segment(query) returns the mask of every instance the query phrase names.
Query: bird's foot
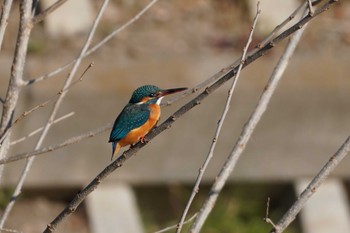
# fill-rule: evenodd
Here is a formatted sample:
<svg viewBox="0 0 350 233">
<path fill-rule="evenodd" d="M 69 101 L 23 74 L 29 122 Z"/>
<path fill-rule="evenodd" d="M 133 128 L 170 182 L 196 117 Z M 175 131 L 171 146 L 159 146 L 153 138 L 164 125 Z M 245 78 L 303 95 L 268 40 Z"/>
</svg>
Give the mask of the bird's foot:
<svg viewBox="0 0 350 233">
<path fill-rule="evenodd" d="M 148 143 L 148 140 L 144 137 L 146 136 L 142 137 L 141 137 L 140 141 L 142 142 L 140 143 Z"/>
</svg>

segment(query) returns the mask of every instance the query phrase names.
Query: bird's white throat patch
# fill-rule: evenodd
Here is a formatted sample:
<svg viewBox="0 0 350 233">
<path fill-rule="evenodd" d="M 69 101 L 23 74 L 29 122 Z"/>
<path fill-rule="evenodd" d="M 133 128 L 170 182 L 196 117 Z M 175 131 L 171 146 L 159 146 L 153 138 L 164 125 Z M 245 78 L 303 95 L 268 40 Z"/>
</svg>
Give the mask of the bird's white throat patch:
<svg viewBox="0 0 350 233">
<path fill-rule="evenodd" d="M 156 104 L 159 105 L 160 105 L 161 101 L 164 97 L 160 97 L 157 101 Z"/>
<path fill-rule="evenodd" d="M 163 96 L 159 98 L 156 103 L 158 105 L 160 105 L 161 101 L 164 97 L 165 96 Z M 146 102 L 139 101 L 141 102 L 136 103 L 136 105 L 144 104 Z"/>
</svg>

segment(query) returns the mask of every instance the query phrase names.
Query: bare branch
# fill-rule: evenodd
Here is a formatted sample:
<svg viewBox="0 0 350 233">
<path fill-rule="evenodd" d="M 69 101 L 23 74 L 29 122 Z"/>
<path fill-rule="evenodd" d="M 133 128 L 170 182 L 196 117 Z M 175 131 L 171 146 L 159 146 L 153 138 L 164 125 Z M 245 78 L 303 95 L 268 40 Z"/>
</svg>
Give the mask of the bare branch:
<svg viewBox="0 0 350 233">
<path fill-rule="evenodd" d="M 107 36 L 101 41 L 90 49 L 85 53 L 83 58 L 91 54 L 101 47 L 103 45 L 113 38 L 115 36 L 128 27 L 136 21 L 154 5 L 158 0 L 152 0 L 151 2 L 144 7 L 141 11 L 128 21 L 124 24 L 116 29 Z M 36 83 L 45 80 L 54 76 L 66 69 L 73 64 L 76 60 L 73 60 L 65 65 L 49 73 L 39 77 L 29 80 L 24 81 L 24 85 L 28 85 Z"/>
<path fill-rule="evenodd" d="M 269 218 L 269 211 L 270 201 L 270 197 L 267 198 L 266 208 L 266 212 L 265 219 Z"/>
<path fill-rule="evenodd" d="M 264 220 L 265 222 L 271 224 L 275 229 L 275 224 L 273 222 L 269 217 L 269 211 L 270 201 L 270 197 L 268 197 L 266 207 L 266 214 Z"/>
<path fill-rule="evenodd" d="M 294 203 L 290 208 L 284 215 L 282 218 L 271 231 L 271 233 L 280 233 L 284 231 L 288 226 L 296 217 L 296 216 L 305 205 L 311 196 L 316 192 L 318 188 L 326 179 L 329 175 L 345 157 L 349 154 L 350 150 L 350 135 L 338 150 L 329 160 L 300 195 Z"/>
<path fill-rule="evenodd" d="M 61 213 L 50 223 L 49 223 L 43 233 L 49 233 L 54 232 L 60 223 L 67 217 L 75 211 L 77 207 L 81 204 L 88 195 L 97 188 L 100 183 L 114 171 L 122 166 L 124 162 L 135 154 L 148 143 L 139 142 L 131 148 L 123 153 L 120 157 L 115 160 L 102 171 L 84 188 L 75 196 Z M 173 114 L 158 127 L 152 130 L 145 138 L 145 142 L 148 142 L 165 130 L 171 127 L 171 126 L 176 120 L 194 107 L 200 104 L 202 100 L 209 96 L 214 91 L 224 84 L 236 74 L 238 67 L 232 67 L 231 70 L 222 75 L 222 77 L 213 84 L 205 89 L 202 93 L 183 106 Z M 297 23 L 280 34 L 280 35 L 273 39 L 273 44 L 268 44 L 255 53 L 250 56 L 248 56 L 243 66 L 243 68 L 253 62 L 283 40 L 304 26 L 308 22 L 315 17 L 330 8 L 330 5 L 334 3 L 333 0 L 330 0 L 315 12 L 314 16 L 307 15 Z"/>
<path fill-rule="evenodd" d="M 14 229 L 0 228 L 0 232 L 16 233 L 24 233 L 22 231 L 14 230 Z"/>
<path fill-rule="evenodd" d="M 178 224 L 172 226 L 170 226 L 155 232 L 153 233 L 161 233 L 165 232 L 178 228 Z M 197 215 L 197 213 L 195 213 L 192 217 L 187 220 L 183 222 L 183 225 L 187 224 L 193 220 Z"/>
<path fill-rule="evenodd" d="M 257 9 L 256 14 L 254 18 L 250 33 L 246 44 L 242 52 L 242 59 L 238 68 L 237 73 L 228 92 L 228 96 L 221 116 L 218 122 L 218 125 L 207 156 L 202 166 L 199 170 L 199 173 L 196 180 L 190 197 L 184 210 L 177 228 L 176 233 L 180 233 L 188 212 L 193 201 L 195 197 L 198 192 L 201 181 L 205 171 L 211 160 L 213 156 L 214 152 L 220 133 L 230 107 L 232 96 L 234 90 L 238 81 L 242 67 L 246 58 L 247 51 L 250 45 L 259 15 L 260 15 L 261 11 L 259 7 L 260 5 L 260 0 L 257 3 Z"/>
<path fill-rule="evenodd" d="M 3 107 L 0 130 L 1 137 L 5 132 L 7 128 L 11 123 L 12 116 L 17 102 L 19 93 L 23 82 L 23 76 L 24 66 L 26 58 L 27 47 L 30 33 L 32 28 L 30 12 L 28 12 L 29 5 L 31 5 L 31 0 L 21 1 L 20 10 L 20 25 L 17 40 L 14 58 L 13 64 L 12 64 L 10 81 Z"/>
<path fill-rule="evenodd" d="M 304 27 L 293 35 L 273 72 L 270 79 L 265 87 L 256 107 L 244 127 L 231 153 L 225 162 L 214 182 L 207 198 L 201 208 L 193 224 L 190 229 L 189 233 L 198 233 L 202 228 L 207 218 L 215 205 L 217 199 L 229 176 L 232 172 L 237 162 L 245 148 L 253 132 L 265 111 L 270 100 L 284 72 L 305 28 Z"/>
<path fill-rule="evenodd" d="M 2 6 L 2 10 L 0 18 L 0 50 L 1 52 L 2 44 L 4 36 L 7 26 L 10 12 L 13 0 L 4 0 Z"/>
<path fill-rule="evenodd" d="M 2 140 L 2 144 L 0 148 L 0 158 L 6 158 L 10 141 L 11 130 L 7 130 L 11 123 L 16 105 L 17 103 L 23 80 L 24 65 L 26 60 L 26 55 L 29 38 L 31 31 L 32 27 L 31 20 L 31 10 L 32 0 L 24 0 L 20 2 L 20 23 L 16 46 L 14 58 L 11 69 L 10 81 L 5 100 L 2 113 L 0 129 L 0 137 L 6 134 L 7 136 Z M 4 212 L 0 221 L 0 229 L 3 228 L 5 220 L 8 214 Z M 3 166 L 1 166 L 0 171 L 0 178 L 2 174 Z"/>
<path fill-rule="evenodd" d="M 36 24 L 42 21 L 46 17 L 57 9 L 66 2 L 68 1 L 66 0 L 57 0 L 56 2 L 46 9 L 39 14 L 35 16 L 32 20 L 33 24 Z"/>
<path fill-rule="evenodd" d="M 13 119 L 14 112 L 22 86 L 23 80 L 24 65 L 26 60 L 26 54 L 30 35 L 32 27 L 30 10 L 32 1 L 30 0 L 24 0 L 20 2 L 20 20 L 14 55 L 14 59 L 12 63 L 11 70 L 10 79 L 5 99 L 3 105 L 1 120 L 0 125 L 0 136 L 1 140 L 0 155 L 0 159 L 6 157 L 8 152 L 10 140 L 11 130 L 7 128 L 10 126 Z M 0 166 L 0 180 L 2 176 L 3 166 Z M 4 227 L 3 226 L 0 221 L 0 228 Z M 4 134 L 6 136 L 3 138 Z"/>
<path fill-rule="evenodd" d="M 91 43 L 93 35 L 95 34 L 96 29 L 105 10 L 109 1 L 110 0 L 105 0 L 103 3 L 93 24 L 86 41 L 70 73 L 65 82 L 63 89 L 64 91 L 60 95 L 56 101 L 54 105 L 53 109 L 48 120 L 36 145 L 34 150 L 38 150 L 41 146 L 55 118 L 61 103 L 67 92 L 66 88 L 67 89 L 71 83 L 82 60 L 88 48 Z M 35 159 L 34 157 L 28 159 L 22 172 L 13 194 L 11 201 L 7 205 L 2 216 L 0 224 L 0 228 L 3 226 L 6 220 L 16 201 L 16 197 L 20 194 L 25 180 Z"/>
<path fill-rule="evenodd" d="M 41 127 L 37 129 L 32 132 L 26 136 L 14 141 L 11 141 L 10 146 L 12 146 L 19 143 L 24 141 L 29 138 L 35 135 L 43 130 L 43 127 Z M 68 118 L 74 115 L 74 112 L 70 112 L 70 113 L 63 116 L 53 121 L 52 124 L 54 124 L 59 123 L 59 122 Z"/>
<path fill-rule="evenodd" d="M 16 119 L 11 127 L 33 112 L 45 106 L 52 101 L 58 96 L 62 95 L 62 93 L 67 92 L 67 91 L 78 83 L 82 81 L 83 81 L 83 77 L 88 70 L 93 66 L 93 63 L 90 63 L 87 67 L 82 74 L 80 78 L 73 82 L 59 91 L 55 95 L 51 97 L 47 100 L 42 103 L 37 105 L 31 109 L 24 112 Z"/>
<path fill-rule="evenodd" d="M 226 67 L 221 69 L 221 71 L 212 76 L 194 87 L 183 92 L 179 95 L 173 96 L 175 97 L 170 97 L 167 102 L 163 103 L 162 102 L 162 106 L 166 106 L 171 104 L 193 93 L 195 93 L 207 86 L 211 84 L 228 72 L 234 67 L 238 65 L 242 59 L 241 57 L 235 61 L 228 66 Z M 303 9 L 306 7 L 306 2 L 303 2 L 298 8 L 281 23 L 274 28 L 266 37 L 266 38 L 261 41 L 255 48 L 247 53 L 247 56 L 250 56 L 257 52 L 260 49 L 265 46 L 272 42 L 273 39 L 281 29 L 294 19 L 297 14 Z M 321 2 L 320 1 L 316 1 L 312 3 L 315 5 Z"/>
<path fill-rule="evenodd" d="M 258 44 L 255 49 L 256 50 L 260 48 L 270 42 L 277 33 L 285 26 L 295 18 L 297 14 L 301 12 L 302 9 L 305 9 L 306 5 L 306 3 L 304 2 L 300 4 L 299 7 L 294 10 L 291 15 L 290 15 L 281 23 L 274 28 L 263 41 Z M 252 53 L 254 51 L 253 49 Z"/>
<path fill-rule="evenodd" d="M 39 109 L 44 107 L 55 99 L 57 98 L 55 97 L 62 95 L 62 93 L 67 91 L 75 85 L 83 80 L 83 77 L 89 69 L 93 66 L 93 62 L 89 64 L 82 74 L 79 79 L 73 82 L 68 86 L 67 87 L 62 89 L 52 96 L 42 103 L 39 104 L 35 106 L 29 110 L 25 111 L 15 120 L 13 124 L 12 124 L 8 127 L 7 131 L 12 128 L 12 127 L 30 114 L 34 112 Z M 7 135 L 6 132 L 0 139 L 0 143 L 2 142 Z"/>
<path fill-rule="evenodd" d="M 110 129 L 111 129 L 112 125 L 108 124 L 106 125 L 98 128 L 94 130 L 84 134 L 70 138 L 59 144 L 51 145 L 47 147 L 40 149 L 35 150 L 31 152 L 28 152 L 8 157 L 0 160 L 0 164 L 4 164 L 9 163 L 23 159 L 26 159 L 35 156 L 39 155 L 59 149 L 73 144 L 78 143 L 83 140 L 93 137 Z"/>
</svg>

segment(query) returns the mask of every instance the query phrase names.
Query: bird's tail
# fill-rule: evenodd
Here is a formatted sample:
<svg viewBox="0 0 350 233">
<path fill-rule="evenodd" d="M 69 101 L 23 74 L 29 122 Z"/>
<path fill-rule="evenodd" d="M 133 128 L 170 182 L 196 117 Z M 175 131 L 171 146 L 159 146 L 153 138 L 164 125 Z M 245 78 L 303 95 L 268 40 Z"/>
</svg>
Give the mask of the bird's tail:
<svg viewBox="0 0 350 233">
<path fill-rule="evenodd" d="M 120 145 L 118 142 L 112 142 L 112 151 L 111 162 L 116 156 L 116 155 L 118 152 L 121 146 Z"/>
</svg>

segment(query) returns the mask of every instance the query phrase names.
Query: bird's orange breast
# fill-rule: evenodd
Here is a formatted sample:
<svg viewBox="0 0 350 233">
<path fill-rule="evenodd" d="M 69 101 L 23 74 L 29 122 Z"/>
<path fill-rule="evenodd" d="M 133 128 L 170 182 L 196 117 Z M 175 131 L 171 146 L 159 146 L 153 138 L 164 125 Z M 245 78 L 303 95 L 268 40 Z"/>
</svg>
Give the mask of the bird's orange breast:
<svg viewBox="0 0 350 233">
<path fill-rule="evenodd" d="M 132 130 L 122 139 L 118 142 L 121 147 L 136 143 L 137 142 L 145 136 L 157 123 L 160 117 L 160 106 L 157 104 L 150 104 L 149 106 L 151 110 L 150 112 L 150 116 L 146 123 L 139 127 Z"/>
</svg>

